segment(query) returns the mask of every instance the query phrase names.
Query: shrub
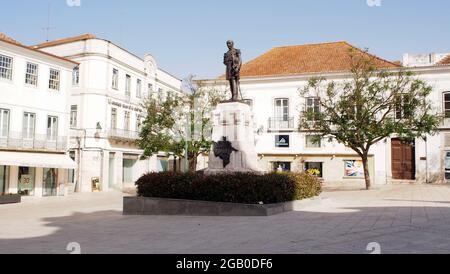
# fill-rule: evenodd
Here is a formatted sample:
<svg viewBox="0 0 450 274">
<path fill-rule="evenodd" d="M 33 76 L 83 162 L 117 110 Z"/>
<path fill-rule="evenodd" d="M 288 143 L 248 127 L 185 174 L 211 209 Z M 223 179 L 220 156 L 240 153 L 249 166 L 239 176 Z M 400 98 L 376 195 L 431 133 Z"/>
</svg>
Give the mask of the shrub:
<svg viewBox="0 0 450 274">
<path fill-rule="evenodd" d="M 195 200 L 238 203 L 257 204 L 261 202 L 265 204 L 278 203 L 309 198 L 313 197 L 321 193 L 321 183 L 317 178 L 311 175 L 302 173 L 271 173 L 263 175 L 259 175 L 251 173 L 226 173 L 208 176 L 196 173 L 184 173 L 165 172 L 161 173 L 149 173 L 142 176 L 136 183 L 138 195 L 144 197 L 165 198 Z"/>
</svg>

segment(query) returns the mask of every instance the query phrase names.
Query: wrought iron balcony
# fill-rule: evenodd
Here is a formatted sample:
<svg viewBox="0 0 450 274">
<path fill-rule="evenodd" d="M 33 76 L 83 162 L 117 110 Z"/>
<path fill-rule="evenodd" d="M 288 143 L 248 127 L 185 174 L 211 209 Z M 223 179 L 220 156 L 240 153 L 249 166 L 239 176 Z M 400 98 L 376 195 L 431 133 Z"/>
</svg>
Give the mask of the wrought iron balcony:
<svg viewBox="0 0 450 274">
<path fill-rule="evenodd" d="M 270 119 L 269 117 L 268 126 L 269 130 L 294 130 L 295 128 L 294 121 L 294 117 L 288 117 L 282 118 L 284 117 L 279 118 L 275 117 L 271 117 Z"/>
<path fill-rule="evenodd" d="M 127 130 L 117 129 L 109 129 L 108 132 L 108 138 L 111 139 L 125 141 L 134 141 L 138 139 L 139 139 L 139 132 Z"/>
<path fill-rule="evenodd" d="M 44 134 L 37 134 L 31 135 L 25 134 L 21 132 L 14 132 L 10 131 L 4 136 L 0 136 L 0 149 L 24 150 L 25 151 L 54 151 L 61 152 L 67 150 L 67 136 L 60 136 L 54 137 Z"/>
</svg>

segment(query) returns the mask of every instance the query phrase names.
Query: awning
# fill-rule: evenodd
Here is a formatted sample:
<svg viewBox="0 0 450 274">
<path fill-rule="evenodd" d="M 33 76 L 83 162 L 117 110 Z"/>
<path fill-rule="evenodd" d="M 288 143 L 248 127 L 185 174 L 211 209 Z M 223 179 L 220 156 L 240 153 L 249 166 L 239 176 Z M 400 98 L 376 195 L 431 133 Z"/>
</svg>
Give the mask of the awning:
<svg viewBox="0 0 450 274">
<path fill-rule="evenodd" d="M 13 166 L 34 167 L 49 168 L 76 169 L 76 164 L 68 155 L 64 154 L 39 153 L 23 152 L 0 151 L 0 165 Z"/>
</svg>

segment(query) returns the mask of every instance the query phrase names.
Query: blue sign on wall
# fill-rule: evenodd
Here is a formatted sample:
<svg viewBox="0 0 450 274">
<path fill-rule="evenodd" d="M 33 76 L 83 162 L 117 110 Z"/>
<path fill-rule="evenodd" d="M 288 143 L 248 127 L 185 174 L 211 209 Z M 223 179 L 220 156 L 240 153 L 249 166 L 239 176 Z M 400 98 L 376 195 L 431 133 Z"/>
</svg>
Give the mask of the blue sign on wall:
<svg viewBox="0 0 450 274">
<path fill-rule="evenodd" d="M 289 148 L 290 145 L 289 140 L 290 135 L 276 135 L 275 138 L 275 145 L 276 147 L 285 148 Z"/>
</svg>

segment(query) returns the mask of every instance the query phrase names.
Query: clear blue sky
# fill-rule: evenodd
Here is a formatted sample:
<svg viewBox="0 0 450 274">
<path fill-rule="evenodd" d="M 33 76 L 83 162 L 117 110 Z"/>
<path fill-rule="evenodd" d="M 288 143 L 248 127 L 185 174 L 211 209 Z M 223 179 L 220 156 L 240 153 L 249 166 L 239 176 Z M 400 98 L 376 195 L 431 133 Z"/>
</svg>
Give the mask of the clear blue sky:
<svg viewBox="0 0 450 274">
<path fill-rule="evenodd" d="M 222 57 L 226 49 L 226 39 L 235 39 L 236 46 L 242 50 L 244 61 L 248 61 L 273 47 L 277 46 L 345 40 L 359 47 L 368 47 L 372 53 L 391 60 L 399 60 L 404 53 L 450 52 L 450 0 L 381 0 L 381 7 L 370 7 L 365 0 L 230 0 L 226 1 L 212 0 L 81 0 L 81 7 L 69 7 L 65 0 L 0 0 L 2 13 L 1 31 L 26 44 L 34 44 L 45 41 L 44 28 L 47 24 L 47 5 L 51 1 L 50 39 L 54 39 L 90 33 L 112 41 L 140 56 L 151 52 L 157 59 L 159 66 L 181 78 L 193 73 L 199 78 L 215 77 L 223 72 Z"/>
</svg>

